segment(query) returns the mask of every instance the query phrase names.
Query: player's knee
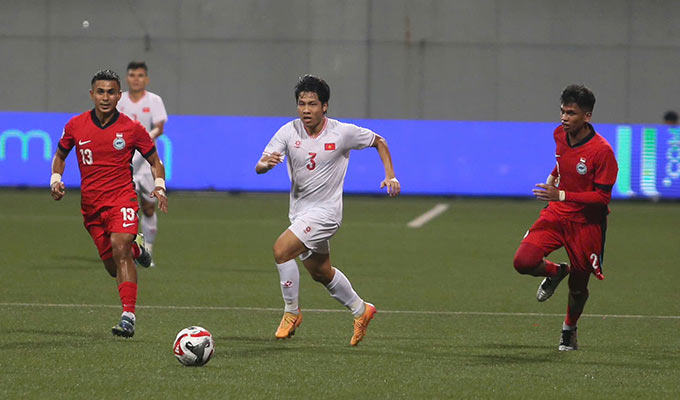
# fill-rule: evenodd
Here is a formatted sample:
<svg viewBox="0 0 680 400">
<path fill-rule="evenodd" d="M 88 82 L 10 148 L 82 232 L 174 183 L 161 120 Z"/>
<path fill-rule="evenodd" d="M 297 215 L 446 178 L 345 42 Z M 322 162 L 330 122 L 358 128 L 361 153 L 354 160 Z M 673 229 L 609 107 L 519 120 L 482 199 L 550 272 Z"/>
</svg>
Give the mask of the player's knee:
<svg viewBox="0 0 680 400">
<path fill-rule="evenodd" d="M 514 268 L 521 274 L 530 274 L 534 269 L 540 265 L 543 259 L 543 252 L 538 247 L 527 244 L 521 244 L 514 257 L 513 262 Z"/>
<path fill-rule="evenodd" d="M 114 259 L 119 260 L 124 258 L 128 258 L 128 256 L 132 257 L 132 252 L 131 243 L 125 240 L 113 240 L 112 238 L 111 244 L 113 256 Z"/>
<path fill-rule="evenodd" d="M 142 205 L 142 211 L 143 215 L 147 217 L 151 217 L 154 215 L 155 209 L 155 203 L 149 202 L 143 202 Z"/>
<path fill-rule="evenodd" d="M 581 282 L 580 280 L 574 280 L 570 279 L 569 284 L 569 295 L 572 297 L 583 300 L 588 298 L 589 294 L 588 288 L 586 283 Z"/>
<path fill-rule="evenodd" d="M 309 271 L 311 277 L 314 281 L 327 285 L 331 282 L 332 279 L 328 276 L 328 274 L 321 271 Z"/>
<path fill-rule="evenodd" d="M 273 247 L 273 253 L 275 261 L 277 264 L 281 264 L 286 262 L 292 259 L 292 258 L 286 248 L 275 243 Z"/>
</svg>

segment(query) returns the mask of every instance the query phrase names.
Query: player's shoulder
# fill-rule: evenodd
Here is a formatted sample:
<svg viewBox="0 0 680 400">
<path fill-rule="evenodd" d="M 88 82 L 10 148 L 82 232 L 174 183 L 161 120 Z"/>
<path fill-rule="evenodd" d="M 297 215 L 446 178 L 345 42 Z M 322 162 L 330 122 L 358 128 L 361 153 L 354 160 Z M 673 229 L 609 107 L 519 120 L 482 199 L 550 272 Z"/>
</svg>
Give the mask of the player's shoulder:
<svg viewBox="0 0 680 400">
<path fill-rule="evenodd" d="M 284 124 L 278 129 L 277 134 L 282 135 L 299 135 L 304 131 L 304 127 L 301 120 L 299 118 L 289 121 Z"/>
<path fill-rule="evenodd" d="M 593 143 L 597 149 L 598 151 L 610 153 L 614 153 L 613 149 L 611 145 L 600 133 L 596 132 L 595 131 L 595 135 L 593 138 Z"/>
<path fill-rule="evenodd" d="M 161 96 L 153 92 L 147 90 L 146 92 L 146 96 L 148 96 L 149 100 L 154 101 L 161 101 L 162 103 L 162 99 Z"/>
<path fill-rule="evenodd" d="M 345 122 L 330 118 L 327 118 L 327 130 L 339 133 L 354 132 L 363 129 L 365 129 L 353 123 Z"/>
<path fill-rule="evenodd" d="M 327 127 L 330 128 L 351 128 L 349 129 L 357 128 L 357 125 L 348 122 L 344 122 L 336 119 L 326 117 L 327 123 Z"/>
<path fill-rule="evenodd" d="M 554 130 L 553 135 L 557 142 L 560 139 L 564 138 L 566 135 L 566 133 L 563 126 L 560 123 Z"/>
<path fill-rule="evenodd" d="M 80 127 L 87 123 L 87 122 L 91 120 L 91 116 L 92 110 L 88 110 L 88 111 L 83 112 L 70 118 L 66 124 L 66 127 Z"/>
<path fill-rule="evenodd" d="M 125 91 L 121 93 L 121 96 L 118 103 L 129 103 L 131 102 L 128 91 Z"/>
<path fill-rule="evenodd" d="M 127 124 L 132 123 L 137 121 L 132 120 L 128 115 L 123 112 L 118 111 L 120 112 L 119 113 L 118 118 L 116 122 L 123 124 Z"/>
<path fill-rule="evenodd" d="M 119 112 L 118 120 L 115 122 L 125 127 L 137 128 L 141 128 L 140 127 L 145 129 L 141 122 L 133 119 L 131 118 L 126 114 L 122 112 Z"/>
</svg>

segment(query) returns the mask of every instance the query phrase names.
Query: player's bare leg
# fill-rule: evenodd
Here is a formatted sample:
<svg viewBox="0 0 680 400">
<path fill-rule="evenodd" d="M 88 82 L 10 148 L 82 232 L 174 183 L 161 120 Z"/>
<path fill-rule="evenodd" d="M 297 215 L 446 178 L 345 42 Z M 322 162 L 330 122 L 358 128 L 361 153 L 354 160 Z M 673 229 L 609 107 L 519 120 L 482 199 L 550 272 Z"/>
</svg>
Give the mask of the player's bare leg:
<svg viewBox="0 0 680 400">
<path fill-rule="evenodd" d="M 133 258 L 132 249 L 132 245 L 135 235 L 127 233 L 111 233 L 111 243 L 113 256 L 112 260 L 116 268 L 116 279 L 118 286 L 118 290 L 123 308 L 123 312 L 119 324 L 111 328 L 114 335 L 128 338 L 134 336 L 135 326 L 135 309 L 137 294 L 137 270 Z M 110 263 L 105 262 L 108 271 L 110 267 Z"/>
<path fill-rule="evenodd" d="M 354 314 L 354 331 L 350 343 L 353 346 L 357 345 L 364 337 L 369 323 L 372 319 L 377 311 L 373 305 L 364 301 L 355 291 L 350 282 L 341 270 L 331 265 L 330 255 L 312 252 L 311 255 L 303 260 L 303 264 L 314 280 L 324 285 L 332 297 L 349 309 Z"/>
<path fill-rule="evenodd" d="M 302 314 L 300 310 L 298 302 L 299 292 L 299 270 L 295 258 L 307 250 L 300 240 L 289 230 L 285 230 L 276 241 L 273 247 L 274 256 L 279 274 L 281 290 L 285 305 L 284 315 L 275 333 L 276 339 L 284 339 L 289 338 L 294 335 L 296 328 L 302 323 Z"/>
<path fill-rule="evenodd" d="M 311 255 L 303 260 L 303 264 L 311 276 L 311 278 L 327 287 L 333 279 L 335 274 L 335 270 L 332 266 L 330 260 L 330 255 L 311 252 Z"/>
<path fill-rule="evenodd" d="M 110 275 L 110 276 L 115 278 L 117 275 L 117 266 L 113 258 L 108 258 L 110 259 L 103 260 L 103 262 L 107 271 Z"/>
<path fill-rule="evenodd" d="M 140 193 L 140 205 L 142 212 L 141 223 L 142 231 L 145 241 L 145 247 L 151 256 L 153 252 L 153 244 L 154 244 L 157 232 L 157 214 L 155 213 L 156 201 L 150 201 L 144 197 L 144 194 Z M 152 258 L 149 266 L 153 267 L 156 266 Z"/>
</svg>

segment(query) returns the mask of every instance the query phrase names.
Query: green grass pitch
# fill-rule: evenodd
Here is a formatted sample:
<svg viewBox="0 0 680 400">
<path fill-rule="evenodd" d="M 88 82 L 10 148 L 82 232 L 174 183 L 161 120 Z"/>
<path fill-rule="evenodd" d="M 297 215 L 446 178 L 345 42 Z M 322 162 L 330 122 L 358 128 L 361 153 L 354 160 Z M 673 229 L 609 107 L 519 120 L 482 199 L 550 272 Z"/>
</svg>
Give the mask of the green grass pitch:
<svg viewBox="0 0 680 400">
<path fill-rule="evenodd" d="M 591 280 L 589 303 L 579 325 L 579 351 L 564 353 L 556 351 L 566 303 L 566 284 L 549 301 L 540 305 L 534 298 L 539 279 L 516 274 L 511 262 L 518 243 L 543 206 L 537 200 L 346 197 L 343 226 L 332 242 L 332 262 L 343 270 L 363 298 L 376 304 L 379 311 L 361 345 L 349 347 L 353 318 L 301 269 L 301 298 L 304 320 L 293 339 L 277 342 L 272 335 L 281 317 L 282 301 L 270 246 L 287 225 L 287 195 L 170 193 L 170 214 L 159 217 L 160 231 L 155 249 L 156 269 L 140 270 L 136 336 L 129 340 L 113 337 L 109 331 L 119 318 L 120 306 L 114 281 L 108 277 L 80 220 L 78 191 L 70 191 L 62 202 L 51 201 L 48 191 L 0 190 L 0 327 L 0 399 L 91 399 L 96 398 L 155 399 L 298 398 L 321 399 L 443 398 L 676 399 L 680 393 L 680 209 L 678 203 L 612 203 L 603 281 Z M 217 354 L 204 368 L 183 368 L 172 356 L 172 342 L 178 330 L 198 324 L 214 333 Z M 407 223 L 440 202 L 450 205 L 449 210 L 419 229 L 407 228 Z M 567 259 L 562 250 L 554 255 L 555 262 Z"/>
</svg>

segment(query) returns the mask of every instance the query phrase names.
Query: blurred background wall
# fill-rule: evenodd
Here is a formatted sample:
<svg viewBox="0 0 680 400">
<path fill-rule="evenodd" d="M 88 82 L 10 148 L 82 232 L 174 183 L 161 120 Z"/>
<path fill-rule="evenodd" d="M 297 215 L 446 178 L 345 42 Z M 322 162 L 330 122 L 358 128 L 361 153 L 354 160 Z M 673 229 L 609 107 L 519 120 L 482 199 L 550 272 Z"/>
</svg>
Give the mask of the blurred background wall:
<svg viewBox="0 0 680 400">
<path fill-rule="evenodd" d="M 150 68 L 150 89 L 163 97 L 170 114 L 268 115 L 284 116 L 295 114 L 292 88 L 300 74 L 311 73 L 325 77 L 332 89 L 330 115 L 341 118 L 375 118 L 528 121 L 555 121 L 558 117 L 558 95 L 568 83 L 584 83 L 593 89 L 597 98 L 594 122 L 625 123 L 659 123 L 665 110 L 680 108 L 678 70 L 680 55 L 680 0 L 371 0 L 24 0 L 20 1 L 0 0 L 0 110 L 76 112 L 92 107 L 87 92 L 91 76 L 100 68 L 112 68 L 123 76 L 128 60 L 145 60 Z"/>
</svg>

